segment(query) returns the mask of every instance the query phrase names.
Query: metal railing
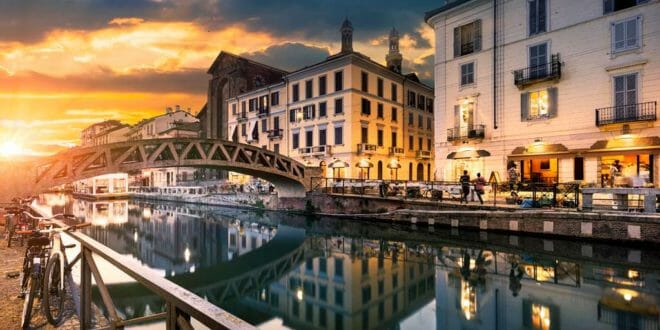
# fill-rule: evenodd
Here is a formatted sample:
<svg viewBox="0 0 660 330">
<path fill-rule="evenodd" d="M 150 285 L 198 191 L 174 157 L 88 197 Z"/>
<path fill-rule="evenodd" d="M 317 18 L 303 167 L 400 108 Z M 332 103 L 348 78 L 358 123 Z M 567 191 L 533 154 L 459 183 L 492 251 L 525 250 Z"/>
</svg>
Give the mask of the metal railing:
<svg viewBox="0 0 660 330">
<path fill-rule="evenodd" d="M 305 147 L 298 149 L 299 153 L 303 155 L 331 155 L 331 146 L 329 145 L 323 145 L 319 146 Z"/>
<path fill-rule="evenodd" d="M 596 126 L 601 126 L 610 124 L 641 121 L 655 121 L 657 118 L 656 113 L 657 101 L 648 102 L 617 106 L 601 108 L 595 110 L 595 114 Z"/>
<path fill-rule="evenodd" d="M 281 138 L 283 135 L 283 129 L 273 129 L 268 131 L 268 138 L 274 139 L 275 138 Z"/>
<path fill-rule="evenodd" d="M 238 122 L 242 122 L 247 121 L 247 114 L 246 112 L 242 112 L 238 114 L 237 120 Z"/>
<path fill-rule="evenodd" d="M 430 159 L 431 157 L 431 151 L 427 150 L 418 150 L 416 153 L 416 158 L 419 159 Z"/>
<path fill-rule="evenodd" d="M 474 52 L 475 50 L 475 42 L 473 41 L 469 41 L 471 42 L 462 43 L 460 47 L 461 53 L 460 55 L 466 55 Z"/>
<path fill-rule="evenodd" d="M 267 107 L 259 107 L 258 110 L 258 116 L 261 117 L 265 116 L 269 114 L 269 107 L 265 106 Z"/>
<path fill-rule="evenodd" d="M 561 78 L 561 63 L 559 54 L 552 54 L 550 62 L 517 70 L 514 71 L 514 81 L 515 85 L 521 88 L 527 85 L 548 80 L 557 80 Z"/>
<path fill-rule="evenodd" d="M 357 146 L 357 150 L 358 154 L 362 154 L 375 153 L 377 149 L 377 146 L 374 144 L 363 143 L 359 143 Z"/>
<path fill-rule="evenodd" d="M 389 155 L 395 155 L 404 154 L 404 148 L 398 147 L 389 147 L 388 152 L 389 150 Z"/>
<path fill-rule="evenodd" d="M 461 183 L 453 181 L 423 181 L 401 180 L 381 180 L 367 179 L 311 177 L 311 186 L 315 192 L 331 194 L 369 196 L 385 198 L 394 198 L 407 200 L 454 201 L 460 201 L 462 189 Z M 580 203 L 580 195 L 579 184 L 571 182 L 563 183 L 522 182 L 514 185 L 513 190 L 508 183 L 486 184 L 483 195 L 484 203 L 491 203 L 495 206 L 499 204 L 506 204 L 516 207 L 520 204 L 525 203 L 527 207 L 548 207 L 577 209 Z M 474 183 L 470 183 L 469 199 L 473 202 L 478 202 Z"/>
<path fill-rule="evenodd" d="M 92 311 L 92 275 L 100 294 L 102 302 L 107 311 L 109 324 L 107 328 L 114 329 L 160 320 L 165 320 L 167 329 L 192 329 L 191 318 L 212 329 L 256 329 L 255 327 L 218 307 L 214 305 L 190 291 L 175 284 L 135 260 L 123 256 L 86 235 L 79 232 L 71 232 L 66 234 L 74 239 L 81 245 L 81 252 L 73 261 L 81 260 L 80 289 L 80 329 L 91 329 L 93 316 Z M 119 315 L 100 271 L 94 258 L 101 258 L 131 277 L 165 301 L 166 306 L 165 311 L 130 319 L 123 319 Z"/>
<path fill-rule="evenodd" d="M 484 139 L 485 135 L 485 125 L 474 125 L 466 129 L 456 128 L 449 128 L 447 131 L 447 142 L 466 140 L 467 139 Z"/>
</svg>

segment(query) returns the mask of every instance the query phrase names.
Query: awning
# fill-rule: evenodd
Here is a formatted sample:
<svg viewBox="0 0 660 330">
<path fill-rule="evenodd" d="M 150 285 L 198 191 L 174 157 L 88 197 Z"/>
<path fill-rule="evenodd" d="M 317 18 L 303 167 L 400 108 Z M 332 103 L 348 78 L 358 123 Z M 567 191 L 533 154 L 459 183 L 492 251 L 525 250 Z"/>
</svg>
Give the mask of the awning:
<svg viewBox="0 0 660 330">
<path fill-rule="evenodd" d="M 491 155 L 488 151 L 480 149 L 478 150 L 467 150 L 455 152 L 452 152 L 447 155 L 447 159 L 464 159 L 475 158 L 486 157 Z"/>
<path fill-rule="evenodd" d="M 608 140 L 600 140 L 596 142 L 588 149 L 588 153 L 618 153 L 659 150 L 660 150 L 660 137 L 656 136 L 649 137 L 641 137 L 619 138 Z"/>
<path fill-rule="evenodd" d="M 370 168 L 374 166 L 373 163 L 372 163 L 365 159 L 361 159 L 356 165 L 356 167 L 361 168 Z"/>
<path fill-rule="evenodd" d="M 333 168 L 346 168 L 350 166 L 349 163 L 346 162 L 341 160 L 336 160 L 332 162 L 328 167 Z"/>
<path fill-rule="evenodd" d="M 540 143 L 538 144 L 533 144 L 527 147 L 523 146 L 516 147 L 509 156 L 508 155 L 509 160 L 518 160 L 540 158 L 549 158 L 550 155 L 555 157 L 563 155 L 568 155 L 573 153 L 569 152 L 568 148 L 562 144 L 548 144 Z"/>
<path fill-rule="evenodd" d="M 400 169 L 402 167 L 400 163 L 398 162 L 390 162 L 387 164 L 387 168 L 392 169 Z"/>
</svg>

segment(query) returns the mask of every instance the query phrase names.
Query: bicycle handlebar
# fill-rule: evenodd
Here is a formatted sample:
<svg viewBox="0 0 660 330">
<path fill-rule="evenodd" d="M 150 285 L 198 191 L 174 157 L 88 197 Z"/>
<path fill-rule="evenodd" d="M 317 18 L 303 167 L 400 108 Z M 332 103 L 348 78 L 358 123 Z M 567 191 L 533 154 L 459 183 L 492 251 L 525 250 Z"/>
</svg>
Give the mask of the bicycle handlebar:
<svg viewBox="0 0 660 330">
<path fill-rule="evenodd" d="M 61 216 L 70 219 L 74 218 L 76 217 L 70 214 L 61 214 L 63 213 L 56 214 L 50 217 L 38 217 L 33 215 L 26 211 L 23 211 L 24 215 L 26 215 L 30 218 L 34 220 L 51 220 Z"/>
<path fill-rule="evenodd" d="M 36 233 L 40 233 L 61 232 L 68 232 L 73 230 L 91 226 L 91 223 L 83 223 L 79 224 L 68 226 L 64 228 L 60 227 L 61 228 L 42 229 L 38 230 L 21 230 L 15 231 L 16 234 L 23 235 L 28 235 Z"/>
</svg>

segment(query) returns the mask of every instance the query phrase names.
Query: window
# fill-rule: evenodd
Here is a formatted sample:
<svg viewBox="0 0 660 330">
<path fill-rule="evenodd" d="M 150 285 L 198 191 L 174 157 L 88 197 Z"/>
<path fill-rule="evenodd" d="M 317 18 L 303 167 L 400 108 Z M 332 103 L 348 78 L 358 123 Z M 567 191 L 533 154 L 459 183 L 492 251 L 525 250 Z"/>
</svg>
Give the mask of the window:
<svg viewBox="0 0 660 330">
<path fill-rule="evenodd" d="M 424 138 L 420 137 L 418 139 L 418 150 L 422 150 L 423 148 L 423 139 Z"/>
<path fill-rule="evenodd" d="M 343 90 L 343 71 L 336 71 L 335 74 L 334 79 L 335 77 L 335 91 L 339 91 Z"/>
<path fill-rule="evenodd" d="M 338 277 L 343 278 L 343 259 L 339 258 L 335 258 L 335 277 Z M 341 128 L 340 126 L 339 128 Z M 340 135 L 341 137 L 341 134 Z"/>
<path fill-rule="evenodd" d="M 409 112 L 408 115 L 408 126 L 414 126 L 414 114 L 411 112 Z"/>
<path fill-rule="evenodd" d="M 392 132 L 391 135 L 391 143 L 392 147 L 396 147 L 397 145 L 397 132 Z"/>
<path fill-rule="evenodd" d="M 273 128 L 274 130 L 278 130 L 279 128 L 279 118 L 280 118 L 279 116 L 275 116 L 274 118 L 273 116 Z"/>
<path fill-rule="evenodd" d="M 343 113 L 343 100 L 342 98 L 339 98 L 335 99 L 335 105 L 334 114 L 339 114 Z"/>
<path fill-rule="evenodd" d="M 397 122 L 398 120 L 398 109 L 396 107 L 392 107 L 391 110 L 391 119 L 393 122 Z"/>
<path fill-rule="evenodd" d="M 617 117 L 621 116 L 625 116 L 625 106 L 632 105 L 637 103 L 637 73 L 632 73 L 613 77 L 614 97 L 614 106 L 617 107 L 616 112 Z"/>
<path fill-rule="evenodd" d="M 427 139 L 427 150 L 430 151 L 431 151 L 432 145 L 431 139 Z"/>
<path fill-rule="evenodd" d="M 262 130 L 261 128 L 262 132 L 266 132 L 267 130 L 267 119 L 262 119 Z"/>
<path fill-rule="evenodd" d="M 292 149 L 297 149 L 299 146 L 299 133 L 293 133 L 292 136 Z"/>
<path fill-rule="evenodd" d="M 308 105 L 303 107 L 303 119 L 307 120 L 314 119 L 315 117 L 315 105 L 311 104 L 313 105 Z"/>
<path fill-rule="evenodd" d="M 235 115 L 237 114 L 237 104 L 232 104 L 232 114 Z"/>
<path fill-rule="evenodd" d="M 380 296 L 384 294 L 384 282 L 383 280 L 379 280 L 378 283 L 378 295 Z"/>
<path fill-rule="evenodd" d="M 319 131 L 319 145 L 324 146 L 327 144 L 327 140 L 326 138 L 327 132 L 326 134 L 327 130 L 326 128 L 320 128 Z"/>
<path fill-rule="evenodd" d="M 252 112 L 256 110 L 257 103 L 257 99 L 255 98 L 251 98 L 253 99 L 249 99 L 249 112 Z"/>
<path fill-rule="evenodd" d="M 432 113 L 433 111 L 433 99 L 431 98 L 427 98 L 427 105 L 426 107 L 427 111 Z"/>
<path fill-rule="evenodd" d="M 394 294 L 392 298 L 392 308 L 393 312 L 399 311 L 398 310 L 398 295 Z"/>
<path fill-rule="evenodd" d="M 306 322 L 313 322 L 313 306 L 311 303 L 307 302 L 306 301 L 305 308 L 305 318 Z"/>
<path fill-rule="evenodd" d="M 368 99 L 362 98 L 362 102 L 361 113 L 365 115 L 370 115 L 370 102 Z"/>
<path fill-rule="evenodd" d="M 427 130 L 431 130 L 432 128 L 432 119 L 433 118 L 429 117 L 427 119 Z"/>
<path fill-rule="evenodd" d="M 243 136 L 247 136 L 246 125 L 245 123 L 241 125 L 241 135 Z"/>
<path fill-rule="evenodd" d="M 547 76 L 548 62 L 548 47 L 547 43 L 544 43 L 529 47 L 529 74 L 531 79 L 543 77 Z"/>
<path fill-rule="evenodd" d="M 641 16 L 635 17 L 612 23 L 612 51 L 613 53 L 625 51 L 639 48 L 641 45 L 640 39 L 641 33 Z"/>
<path fill-rule="evenodd" d="M 378 103 L 377 106 L 377 118 L 383 119 L 384 117 L 384 108 L 382 103 Z"/>
<path fill-rule="evenodd" d="M 324 328 L 327 326 L 327 313 L 325 308 L 323 307 L 319 307 L 319 325 Z"/>
<path fill-rule="evenodd" d="M 245 113 L 246 111 L 246 102 L 244 101 L 242 101 L 241 105 L 241 109 L 242 113 Z"/>
<path fill-rule="evenodd" d="M 460 84 L 461 86 L 465 86 L 470 85 L 474 83 L 474 62 L 470 62 L 461 65 L 460 70 L 461 71 Z"/>
<path fill-rule="evenodd" d="M 336 312 L 335 315 L 335 330 L 343 330 L 344 326 L 343 323 L 343 316 L 340 312 Z"/>
<path fill-rule="evenodd" d="M 414 138 L 411 134 L 409 137 L 409 150 L 412 151 L 414 150 Z"/>
<path fill-rule="evenodd" d="M 398 287 L 398 274 L 393 274 L 392 277 L 392 288 L 394 288 L 394 289 Z"/>
<path fill-rule="evenodd" d="M 292 84 L 292 102 L 296 102 L 299 101 L 299 86 L 298 84 L 294 84 L 293 86 Z"/>
<path fill-rule="evenodd" d="M 327 301 L 327 286 L 325 285 L 319 285 L 319 299 L 323 301 Z"/>
<path fill-rule="evenodd" d="M 313 145 L 313 130 L 310 129 L 305 132 L 306 134 L 306 147 L 312 147 Z"/>
<path fill-rule="evenodd" d="M 344 302 L 343 295 L 343 291 L 339 290 L 340 289 L 335 289 L 335 304 L 338 306 L 343 306 Z"/>
<path fill-rule="evenodd" d="M 384 305 L 384 301 L 382 301 L 379 303 L 378 310 L 378 320 L 381 321 L 384 319 L 384 309 L 385 309 Z"/>
<path fill-rule="evenodd" d="M 361 143 L 368 143 L 368 128 L 367 126 L 363 126 L 362 128 L 361 126 Z"/>
<path fill-rule="evenodd" d="M 529 13 L 528 20 L 529 18 L 529 36 L 540 33 L 546 32 L 546 11 L 546 0 L 530 0 L 528 9 Z"/>
<path fill-rule="evenodd" d="M 297 109 L 290 109 L 289 112 L 289 120 L 291 123 L 295 123 L 297 119 L 296 117 L 297 113 Z"/>
<path fill-rule="evenodd" d="M 394 83 L 392 83 L 391 86 L 391 100 L 396 102 L 398 98 L 398 93 L 397 89 L 398 89 L 396 84 Z"/>
<path fill-rule="evenodd" d="M 320 102 L 319 105 L 319 117 L 326 117 L 327 115 L 327 103 L 325 102 Z"/>
<path fill-rule="evenodd" d="M 275 153 L 279 153 L 280 151 L 279 146 L 280 148 L 280 145 L 276 143 L 276 144 L 273 145 L 273 150 Z"/>
<path fill-rule="evenodd" d="M 382 129 L 378 129 L 377 132 L 377 144 L 380 148 L 381 147 L 384 145 L 383 139 L 384 139 L 383 135 L 383 131 Z"/>
<path fill-rule="evenodd" d="M 321 257 L 320 259 L 319 257 L 319 274 L 328 276 L 327 275 L 327 260 L 325 257 Z M 326 130 L 325 128 L 320 131 L 319 132 L 320 137 L 322 134 L 324 137 L 324 142 L 320 145 L 324 145 L 326 144 L 325 141 Z M 323 298 L 324 300 L 326 299 L 324 298 Z"/>
<path fill-rule="evenodd" d="M 476 20 L 476 21 L 454 28 L 454 57 L 470 54 L 481 50 L 481 20 Z"/>
<path fill-rule="evenodd" d="M 259 110 L 261 111 L 262 109 L 266 110 L 268 109 L 269 101 L 269 96 L 267 95 L 266 95 L 259 97 L 258 111 Z"/>
<path fill-rule="evenodd" d="M 382 97 L 383 97 L 384 91 L 384 83 L 382 78 L 377 78 L 377 96 Z"/>
<path fill-rule="evenodd" d="M 584 180 L 584 158 L 580 157 L 575 157 L 574 160 L 574 180 Z"/>
<path fill-rule="evenodd" d="M 361 72 L 361 90 L 364 92 L 368 92 L 368 73 L 364 72 Z"/>
<path fill-rule="evenodd" d="M 557 113 L 557 88 L 553 87 L 547 89 L 525 93 L 521 95 L 521 118 L 523 121 L 543 118 L 555 117 Z"/>
<path fill-rule="evenodd" d="M 418 95 L 418 99 L 417 108 L 423 110 L 424 110 L 425 104 L 425 96 L 420 94 Z"/>
<path fill-rule="evenodd" d="M 603 9 L 604 14 L 617 11 L 635 6 L 639 4 L 645 3 L 650 0 L 603 0 Z"/>
<path fill-rule="evenodd" d="M 313 96 L 313 80 L 310 79 L 305 82 L 305 95 L 306 99 L 312 98 Z"/>
<path fill-rule="evenodd" d="M 416 105 L 416 93 L 412 91 L 409 90 L 408 93 L 408 105 L 412 107 L 415 107 Z"/>
<path fill-rule="evenodd" d="M 368 285 L 362 288 L 362 303 L 364 304 L 368 303 L 371 299 L 371 287 L 372 286 Z"/>
<path fill-rule="evenodd" d="M 271 93 L 271 106 L 274 106 L 279 105 L 279 92 L 275 92 Z"/>
<path fill-rule="evenodd" d="M 419 128 L 423 128 L 424 126 L 423 115 L 419 114 L 418 117 L 418 126 Z"/>
<path fill-rule="evenodd" d="M 327 84 L 327 78 L 324 74 L 324 76 L 320 76 L 319 79 L 318 83 L 319 85 L 319 95 L 324 95 L 326 94 Z"/>
<path fill-rule="evenodd" d="M 341 126 L 339 126 L 334 128 L 334 139 L 335 145 L 342 145 L 343 143 L 343 127 Z"/>
</svg>

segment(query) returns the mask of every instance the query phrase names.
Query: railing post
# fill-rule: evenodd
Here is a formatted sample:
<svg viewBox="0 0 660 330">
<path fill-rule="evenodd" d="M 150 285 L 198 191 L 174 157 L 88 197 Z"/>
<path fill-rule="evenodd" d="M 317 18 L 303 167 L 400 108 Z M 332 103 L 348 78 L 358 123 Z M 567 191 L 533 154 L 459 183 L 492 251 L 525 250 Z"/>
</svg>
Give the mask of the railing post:
<svg viewBox="0 0 660 330">
<path fill-rule="evenodd" d="M 83 245 L 82 250 L 83 257 L 81 259 L 81 287 L 80 320 L 80 329 L 87 329 L 91 328 L 92 314 L 92 304 L 91 291 L 92 287 L 91 278 L 91 269 L 87 261 L 88 260 L 87 256 L 92 257 L 90 250 Z"/>
</svg>

